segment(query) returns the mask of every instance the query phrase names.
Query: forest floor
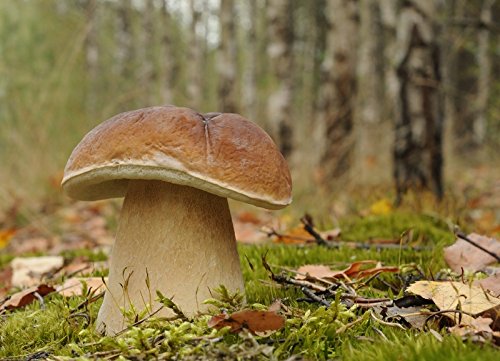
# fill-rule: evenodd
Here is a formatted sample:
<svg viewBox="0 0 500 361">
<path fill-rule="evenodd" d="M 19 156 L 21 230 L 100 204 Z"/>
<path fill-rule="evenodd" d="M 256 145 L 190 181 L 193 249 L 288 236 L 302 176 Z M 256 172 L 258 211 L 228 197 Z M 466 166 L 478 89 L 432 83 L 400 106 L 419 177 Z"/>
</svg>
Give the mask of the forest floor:
<svg viewBox="0 0 500 361">
<path fill-rule="evenodd" d="M 131 324 L 118 335 L 104 337 L 94 331 L 94 324 L 105 287 L 102 282 L 107 273 L 107 262 L 120 205 L 114 201 L 90 203 L 46 202 L 28 212 L 15 203 L 0 217 L 0 358 L 15 360 L 117 359 L 250 360 L 324 360 L 328 359 L 385 360 L 498 360 L 500 339 L 499 304 L 500 271 L 494 257 L 456 237 L 457 225 L 464 234 L 497 255 L 500 235 L 499 214 L 500 184 L 492 182 L 480 189 L 458 191 L 439 205 L 422 197 L 410 197 L 403 206 L 395 209 L 387 197 L 367 202 L 360 195 L 355 207 L 328 217 L 300 217 L 298 211 L 276 215 L 246 209 L 234 212 L 234 221 L 245 284 L 247 302 L 243 304 L 241 295 L 232 295 L 221 289 L 217 300 L 208 300 L 213 306 L 213 312 L 189 320 L 179 312 L 176 320 L 166 320 L 147 313 L 127 315 Z M 174 307 L 169 299 L 159 297 L 165 307 Z"/>
</svg>

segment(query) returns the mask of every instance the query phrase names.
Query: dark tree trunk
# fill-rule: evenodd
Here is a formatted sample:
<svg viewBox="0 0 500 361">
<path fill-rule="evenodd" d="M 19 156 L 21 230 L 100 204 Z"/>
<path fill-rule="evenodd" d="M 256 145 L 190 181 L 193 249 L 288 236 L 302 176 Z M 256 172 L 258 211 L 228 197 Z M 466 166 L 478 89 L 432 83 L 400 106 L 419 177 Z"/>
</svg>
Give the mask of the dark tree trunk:
<svg viewBox="0 0 500 361">
<path fill-rule="evenodd" d="M 439 35 L 438 26 L 433 20 L 436 10 L 433 3 L 429 2 L 424 8 L 422 2 L 407 1 L 401 11 L 398 27 L 397 61 L 396 68 L 399 85 L 399 96 L 395 121 L 394 172 L 397 194 L 397 202 L 399 203 L 404 193 L 410 189 L 430 189 L 439 199 L 443 196 L 442 174 L 443 162 L 442 151 L 443 101 L 441 91 L 441 77 L 440 50 L 437 40 Z"/>
<path fill-rule="evenodd" d="M 347 0 L 327 1 L 327 16 L 330 27 L 328 32 L 325 56 L 322 66 L 322 82 L 318 115 L 324 129 L 325 146 L 320 159 L 321 167 L 321 183 L 327 184 L 338 178 L 348 174 L 352 159 L 353 143 L 354 109 L 356 98 L 356 75 L 358 30 L 359 22 L 357 1 Z"/>
</svg>

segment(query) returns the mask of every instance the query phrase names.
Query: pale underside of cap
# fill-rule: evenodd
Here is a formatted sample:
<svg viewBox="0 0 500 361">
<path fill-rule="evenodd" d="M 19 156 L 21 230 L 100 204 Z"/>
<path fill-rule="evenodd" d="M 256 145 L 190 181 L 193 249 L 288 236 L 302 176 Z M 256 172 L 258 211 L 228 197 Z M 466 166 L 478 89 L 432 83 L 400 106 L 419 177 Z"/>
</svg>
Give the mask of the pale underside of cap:
<svg viewBox="0 0 500 361">
<path fill-rule="evenodd" d="M 66 166 L 62 184 L 66 194 L 73 198 L 83 200 L 94 200 L 121 197 L 126 194 L 129 179 L 158 180 L 197 188 L 222 197 L 230 198 L 269 209 L 283 208 L 291 202 L 291 179 L 287 164 L 271 138 L 255 124 L 236 114 L 210 114 L 204 116 L 190 109 L 170 106 L 146 108 L 120 114 L 101 124 L 88 133 L 74 150 Z"/>
</svg>

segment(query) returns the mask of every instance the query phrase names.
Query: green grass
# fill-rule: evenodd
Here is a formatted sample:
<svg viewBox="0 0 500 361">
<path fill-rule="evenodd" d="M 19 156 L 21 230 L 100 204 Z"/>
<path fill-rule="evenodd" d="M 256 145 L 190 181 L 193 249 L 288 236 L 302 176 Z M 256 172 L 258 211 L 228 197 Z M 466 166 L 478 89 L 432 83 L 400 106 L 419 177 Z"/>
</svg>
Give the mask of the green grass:
<svg viewBox="0 0 500 361">
<path fill-rule="evenodd" d="M 120 356 L 129 359 L 155 358 L 199 360 L 204 359 L 248 360 L 285 359 L 293 355 L 309 360 L 341 359 L 346 360 L 491 360 L 498 358 L 498 351 L 492 346 L 467 343 L 442 331 L 443 341 L 439 342 L 432 334 L 413 330 L 403 330 L 381 324 L 360 310 L 346 308 L 340 304 L 334 304 L 328 309 L 296 300 L 304 295 L 294 287 L 280 287 L 272 284 L 261 260 L 264 254 L 268 263 L 278 272 L 280 266 L 293 268 L 304 264 L 317 263 L 332 264 L 339 268 L 356 260 L 376 259 L 390 265 L 418 264 L 426 274 L 435 273 L 445 266 L 442 257 L 441 248 L 452 241 L 452 236 L 444 222 L 425 216 L 414 216 L 407 214 L 349 219 L 343 222 L 344 238 L 350 240 L 366 240 L 372 238 L 396 237 L 411 225 L 415 232 L 415 239 L 432 248 L 418 252 L 406 250 L 361 250 L 344 247 L 333 249 L 315 246 L 300 247 L 271 244 L 257 246 L 239 245 L 242 268 L 246 284 L 247 301 L 250 307 L 262 308 L 280 297 L 294 315 L 288 315 L 285 328 L 268 337 L 229 334 L 227 330 L 214 330 L 207 326 L 208 315 L 189 321 L 170 322 L 152 319 L 116 338 L 100 336 L 93 331 L 93 326 L 101 300 L 91 303 L 88 308 L 75 309 L 84 301 L 84 296 L 65 299 L 56 293 L 46 297 L 43 305 L 37 302 L 23 309 L 2 315 L 0 322 L 0 358 L 22 359 L 36 354 L 40 356 L 56 355 L 68 358 L 112 358 Z M 376 295 L 383 291 L 383 285 L 374 283 L 364 291 L 367 296 Z M 361 317 L 361 321 L 339 333 L 340 328 Z M 396 275 L 386 275 L 385 279 L 395 284 L 399 282 Z M 223 308 L 236 309 L 237 305 L 225 303 Z M 91 254 L 92 259 L 101 260 L 102 254 Z M 89 251 L 65 255 L 71 258 Z"/>
</svg>

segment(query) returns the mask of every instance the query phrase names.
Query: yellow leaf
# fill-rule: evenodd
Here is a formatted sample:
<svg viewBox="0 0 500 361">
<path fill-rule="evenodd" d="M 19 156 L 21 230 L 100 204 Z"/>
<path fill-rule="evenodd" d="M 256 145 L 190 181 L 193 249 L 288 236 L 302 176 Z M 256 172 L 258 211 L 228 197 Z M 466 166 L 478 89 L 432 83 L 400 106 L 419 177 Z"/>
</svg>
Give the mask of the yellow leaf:
<svg viewBox="0 0 500 361">
<path fill-rule="evenodd" d="M 9 243 L 10 239 L 14 236 L 15 232 L 15 230 L 13 229 L 7 229 L 5 230 L 0 230 L 0 249 L 2 249 L 6 247 Z"/>
<path fill-rule="evenodd" d="M 444 281 L 440 282 L 436 281 L 417 281 L 408 287 L 407 291 L 433 301 L 440 310 L 461 310 L 473 315 L 478 315 L 493 308 L 500 306 L 500 299 L 487 295 L 485 291 L 478 287 L 458 282 Z M 464 314 L 462 316 L 462 324 L 470 324 L 473 318 Z M 449 317 L 458 320 L 458 314 L 451 312 L 445 314 Z"/>
<path fill-rule="evenodd" d="M 385 215 L 389 214 L 392 210 L 392 206 L 391 202 L 387 199 L 384 198 L 374 203 L 370 206 L 370 213 L 374 215 Z"/>
</svg>

